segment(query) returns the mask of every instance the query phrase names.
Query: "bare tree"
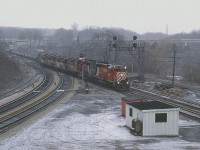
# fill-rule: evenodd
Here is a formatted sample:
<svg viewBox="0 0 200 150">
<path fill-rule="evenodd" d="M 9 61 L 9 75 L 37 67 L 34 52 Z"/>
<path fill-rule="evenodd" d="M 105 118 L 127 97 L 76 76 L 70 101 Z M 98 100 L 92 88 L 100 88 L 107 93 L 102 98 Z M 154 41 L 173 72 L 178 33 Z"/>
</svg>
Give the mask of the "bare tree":
<svg viewBox="0 0 200 150">
<path fill-rule="evenodd" d="M 19 39 L 26 40 L 30 41 L 29 42 L 29 48 L 35 47 L 40 45 L 41 42 L 43 38 L 43 34 L 42 34 L 41 30 L 37 29 L 24 29 L 20 32 L 19 37 Z"/>
<path fill-rule="evenodd" d="M 96 45 L 95 45 L 96 47 L 94 48 L 97 52 L 99 56 L 99 60 L 101 60 L 107 62 L 112 62 L 117 63 L 117 62 L 119 55 L 119 51 L 112 51 L 111 53 L 110 49 L 111 51 L 110 47 L 110 43 L 111 45 L 113 41 L 113 36 L 117 36 L 118 38 L 118 40 L 124 40 L 124 38 L 121 34 L 115 33 L 111 30 L 107 30 L 105 31 L 101 31 L 97 33 L 94 34 L 92 38 L 92 39 L 96 41 Z"/>
<path fill-rule="evenodd" d="M 72 28 L 74 38 L 78 38 L 78 24 L 77 23 L 73 23 L 71 26 L 71 30 Z"/>
<path fill-rule="evenodd" d="M 4 31 L 1 27 L 0 32 L 0 40 L 4 41 L 5 37 L 4 36 Z"/>
<path fill-rule="evenodd" d="M 61 45 L 68 45 L 72 44 L 73 40 L 73 31 L 72 30 L 68 30 L 61 28 L 57 30 L 56 30 L 54 34 L 54 38 L 58 40 L 59 41 Z"/>
</svg>

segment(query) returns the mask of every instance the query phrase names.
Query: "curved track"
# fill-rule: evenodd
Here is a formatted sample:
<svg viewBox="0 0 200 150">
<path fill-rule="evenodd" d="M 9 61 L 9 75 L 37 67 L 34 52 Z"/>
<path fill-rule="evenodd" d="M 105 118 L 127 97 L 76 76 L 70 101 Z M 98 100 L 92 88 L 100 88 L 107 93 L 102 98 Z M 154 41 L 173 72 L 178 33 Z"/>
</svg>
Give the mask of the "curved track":
<svg viewBox="0 0 200 150">
<path fill-rule="evenodd" d="M 5 111 L 9 111 L 14 108 L 26 102 L 30 101 L 30 100 L 38 95 L 38 92 L 35 91 L 43 91 L 51 84 L 53 76 L 52 78 L 52 74 L 49 73 L 51 72 L 45 72 L 44 80 L 43 80 L 42 84 L 38 86 L 35 90 L 28 93 L 24 95 L 23 96 L 16 99 L 5 104 L 0 106 L 0 117 L 1 115 L 1 114 L 7 112 Z"/>
<path fill-rule="evenodd" d="M 63 95 L 70 86 L 71 84 L 70 78 L 67 76 L 59 73 L 59 83 L 56 83 L 56 81 L 52 81 L 52 75 L 48 73 L 47 72 L 46 79 L 41 86 L 37 88 L 37 91 L 42 90 L 40 91 L 44 91 L 42 93 L 33 91 L 27 95 L 18 99 L 15 101 L 11 103 L 4 105 L 4 107 L 1 107 L 0 118 L 0 132 L 2 133 L 21 122 L 36 112 L 47 106 L 62 97 Z M 49 87 L 51 86 L 49 85 L 53 86 L 55 87 Z M 51 88 L 51 90 L 47 90 Z"/>
</svg>

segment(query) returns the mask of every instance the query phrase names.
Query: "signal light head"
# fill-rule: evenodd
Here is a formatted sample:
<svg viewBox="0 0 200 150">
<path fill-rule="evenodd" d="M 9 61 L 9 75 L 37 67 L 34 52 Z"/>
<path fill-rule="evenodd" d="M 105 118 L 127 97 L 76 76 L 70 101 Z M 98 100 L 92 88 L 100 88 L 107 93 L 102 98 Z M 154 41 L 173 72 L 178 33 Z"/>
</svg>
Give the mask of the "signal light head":
<svg viewBox="0 0 200 150">
<path fill-rule="evenodd" d="M 112 46 L 115 48 L 117 47 L 117 44 L 115 43 L 114 42 Z"/>
<path fill-rule="evenodd" d="M 113 36 L 113 40 L 116 41 L 117 40 L 117 36 Z"/>
<path fill-rule="evenodd" d="M 133 36 L 133 40 L 136 40 L 137 38 L 137 36 Z"/>
<path fill-rule="evenodd" d="M 82 58 L 85 56 L 81 53 L 79 57 Z"/>
<path fill-rule="evenodd" d="M 133 43 L 133 46 L 136 50 L 137 46 L 137 43 Z"/>
</svg>

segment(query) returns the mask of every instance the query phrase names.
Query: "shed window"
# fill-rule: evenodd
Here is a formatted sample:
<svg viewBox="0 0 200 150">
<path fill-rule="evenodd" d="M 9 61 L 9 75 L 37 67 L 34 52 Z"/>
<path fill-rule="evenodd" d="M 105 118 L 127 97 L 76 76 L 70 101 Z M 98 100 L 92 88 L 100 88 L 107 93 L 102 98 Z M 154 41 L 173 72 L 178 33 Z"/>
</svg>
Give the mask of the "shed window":
<svg viewBox="0 0 200 150">
<path fill-rule="evenodd" d="M 156 113 L 155 116 L 155 122 L 167 122 L 167 113 Z"/>
<path fill-rule="evenodd" d="M 132 116 L 132 108 L 129 108 L 129 116 L 133 117 Z"/>
</svg>

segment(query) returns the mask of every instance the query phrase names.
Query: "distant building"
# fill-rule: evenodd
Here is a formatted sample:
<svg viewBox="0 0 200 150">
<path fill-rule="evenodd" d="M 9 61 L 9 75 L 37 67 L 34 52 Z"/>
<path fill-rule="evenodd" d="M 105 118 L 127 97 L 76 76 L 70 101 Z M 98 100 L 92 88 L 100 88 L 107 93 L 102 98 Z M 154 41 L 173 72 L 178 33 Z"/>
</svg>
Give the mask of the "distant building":
<svg viewBox="0 0 200 150">
<path fill-rule="evenodd" d="M 150 101 L 146 102 L 131 102 L 126 104 L 126 124 L 131 130 L 132 131 L 143 136 L 177 136 L 178 134 L 178 129 L 179 113 L 179 109 L 169 105 L 156 101 Z"/>
</svg>

